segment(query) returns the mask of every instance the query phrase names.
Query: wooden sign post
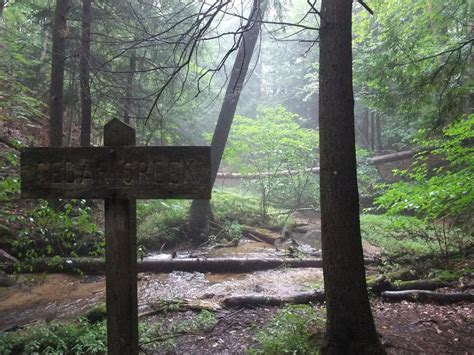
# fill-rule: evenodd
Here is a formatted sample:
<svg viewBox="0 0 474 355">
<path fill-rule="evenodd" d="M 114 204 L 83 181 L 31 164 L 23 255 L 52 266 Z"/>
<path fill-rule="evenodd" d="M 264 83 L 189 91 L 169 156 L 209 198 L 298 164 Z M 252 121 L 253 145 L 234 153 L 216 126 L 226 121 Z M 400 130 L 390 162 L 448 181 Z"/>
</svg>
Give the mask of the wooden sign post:
<svg viewBox="0 0 474 355">
<path fill-rule="evenodd" d="M 135 147 L 135 129 L 115 119 L 106 124 L 104 131 L 104 147 L 24 148 L 21 152 L 21 186 L 22 198 L 76 198 L 105 199 L 106 278 L 107 330 L 108 354 L 138 354 L 137 266 L 136 245 L 136 199 L 166 198 L 195 199 L 209 199 L 211 195 L 210 162 L 210 147 Z"/>
</svg>

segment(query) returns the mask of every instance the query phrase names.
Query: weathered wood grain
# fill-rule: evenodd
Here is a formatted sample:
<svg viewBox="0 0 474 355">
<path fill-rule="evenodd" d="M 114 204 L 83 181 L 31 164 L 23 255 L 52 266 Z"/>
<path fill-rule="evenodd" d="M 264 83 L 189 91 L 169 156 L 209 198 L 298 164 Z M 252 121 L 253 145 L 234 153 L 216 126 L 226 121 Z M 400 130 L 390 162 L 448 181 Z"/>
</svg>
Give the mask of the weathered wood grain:
<svg viewBox="0 0 474 355">
<path fill-rule="evenodd" d="M 87 198 L 102 199 L 109 198 L 132 199 L 171 198 L 206 199 L 211 197 L 210 174 L 210 148 L 197 146 L 189 147 L 159 147 L 111 146 L 109 147 L 73 147 L 51 148 L 25 148 L 21 150 L 21 189 L 23 198 Z"/>
<path fill-rule="evenodd" d="M 115 197 L 105 199 L 105 227 L 106 249 L 106 295 L 108 354 L 138 354 L 138 317 L 137 294 L 137 266 L 136 243 L 136 201 L 132 199 L 122 199 Z M 135 144 L 135 132 L 133 128 L 117 120 L 113 120 L 106 125 L 104 131 L 104 145 L 126 145 L 130 146 Z"/>
</svg>

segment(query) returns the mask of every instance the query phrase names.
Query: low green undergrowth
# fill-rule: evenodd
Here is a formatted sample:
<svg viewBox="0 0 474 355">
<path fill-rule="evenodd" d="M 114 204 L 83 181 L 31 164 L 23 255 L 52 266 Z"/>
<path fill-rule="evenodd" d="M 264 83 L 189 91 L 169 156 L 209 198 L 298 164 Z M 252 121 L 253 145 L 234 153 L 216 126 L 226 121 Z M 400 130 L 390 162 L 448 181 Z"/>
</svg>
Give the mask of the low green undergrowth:
<svg viewBox="0 0 474 355">
<path fill-rule="evenodd" d="M 164 244 L 166 248 L 174 247 L 183 243 L 189 242 L 186 232 L 188 213 L 191 203 L 189 200 L 147 200 L 139 203 L 137 207 L 138 227 L 138 244 L 147 250 L 160 250 Z M 219 225 L 223 226 L 226 232 L 231 238 L 239 234 L 239 225 L 244 224 L 256 226 L 262 226 L 262 219 L 260 201 L 251 197 L 244 197 L 240 194 L 236 193 L 218 191 L 214 191 L 212 197 L 211 204 L 214 216 Z M 269 208 L 270 216 L 264 226 L 269 227 L 281 226 L 285 221 L 285 216 L 277 214 L 277 209 Z"/>
<path fill-rule="evenodd" d="M 13 332 L 0 332 L 0 354 L 104 354 L 107 349 L 107 342 L 106 323 L 101 312 L 101 318 L 90 319 L 90 314 L 97 314 L 96 308 L 103 309 L 103 304 L 93 309 L 86 317 L 73 322 L 61 322 L 57 321 L 32 325 Z M 204 310 L 195 315 L 190 319 L 177 320 L 170 322 L 161 322 L 149 323 L 145 321 L 139 323 L 139 343 L 142 350 L 149 351 L 157 351 L 161 353 L 171 351 L 175 347 L 174 336 L 178 334 L 195 334 L 208 332 L 216 324 L 217 320 L 212 312 Z"/>
<path fill-rule="evenodd" d="M 33 259 L 46 257 L 53 258 L 68 257 L 91 256 L 95 257 L 104 255 L 105 247 L 104 236 L 98 229 L 93 219 L 91 209 L 84 200 L 63 200 L 58 208 L 52 208 L 47 201 L 41 200 L 18 214 L 9 213 L 4 220 L 9 225 L 10 236 L 2 241 L 0 246 L 20 261 L 17 266 L 17 271 L 28 270 Z"/>
<path fill-rule="evenodd" d="M 193 334 L 205 334 L 212 330 L 217 322 L 217 320 L 212 312 L 205 310 L 198 313 L 191 318 L 173 320 L 173 321 L 160 322 L 160 321 L 152 323 L 142 322 L 139 327 L 140 339 L 139 338 L 140 347 L 145 353 L 149 352 L 162 354 L 163 353 L 172 353 L 176 345 L 175 341 L 176 335 Z"/>
<path fill-rule="evenodd" d="M 69 323 L 54 322 L 29 326 L 23 329 L 13 332 L 0 332 L 0 353 L 5 355 L 12 354 L 63 354 L 67 353 L 72 354 L 91 354 L 104 353 L 106 350 L 106 323 L 102 322 L 94 324 L 90 324 L 86 320 L 82 319 L 78 321 Z"/>
<path fill-rule="evenodd" d="M 362 238 L 374 245 L 383 248 L 386 253 L 393 257 L 409 255 L 416 255 L 432 253 L 436 248 L 435 242 L 429 240 L 429 227 L 427 223 L 414 217 L 398 216 L 374 215 L 365 214 L 361 216 L 361 228 Z"/>
<path fill-rule="evenodd" d="M 280 310 L 264 330 L 258 332 L 256 338 L 258 342 L 258 346 L 248 351 L 249 354 L 318 354 L 320 342 L 324 333 L 324 318 L 321 312 L 307 305 L 291 305 Z"/>
<path fill-rule="evenodd" d="M 465 233 L 456 229 L 446 232 L 440 236 L 439 226 L 428 221 L 414 217 L 385 215 L 372 215 L 366 214 L 361 216 L 361 227 L 362 237 L 369 242 L 384 249 L 384 251 L 389 257 L 394 259 L 406 257 L 411 258 L 416 257 L 431 256 L 446 259 L 452 254 L 461 253 L 468 248 L 472 246 L 473 240 Z"/>
</svg>

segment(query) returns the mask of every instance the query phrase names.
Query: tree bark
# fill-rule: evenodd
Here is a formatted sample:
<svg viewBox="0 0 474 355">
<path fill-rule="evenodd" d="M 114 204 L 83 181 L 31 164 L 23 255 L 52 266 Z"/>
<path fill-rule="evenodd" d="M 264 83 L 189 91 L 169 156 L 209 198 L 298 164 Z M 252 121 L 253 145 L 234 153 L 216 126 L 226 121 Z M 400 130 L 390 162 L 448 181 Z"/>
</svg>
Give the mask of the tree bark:
<svg viewBox="0 0 474 355">
<path fill-rule="evenodd" d="M 474 294 L 464 293 L 445 293 L 423 290 L 406 290 L 402 291 L 388 291 L 382 292 L 382 296 L 384 300 L 391 301 L 400 301 L 405 300 L 415 302 L 422 302 L 445 303 L 450 304 L 460 302 L 474 302 Z"/>
<path fill-rule="evenodd" d="M 53 33 L 52 62 L 50 92 L 50 116 L 49 139 L 49 147 L 62 146 L 63 142 L 63 116 L 64 108 L 63 97 L 64 79 L 65 57 L 65 47 L 68 30 L 67 28 L 66 15 L 69 5 L 69 0 L 57 0 L 56 3 L 54 28 Z"/>
<path fill-rule="evenodd" d="M 248 295 L 231 296 L 224 299 L 222 303 L 224 307 L 238 307 L 261 306 L 279 306 L 285 304 L 306 304 L 312 302 L 325 302 L 325 295 L 323 291 L 316 290 L 314 291 L 303 292 L 287 296 L 278 296 L 260 295 L 256 294 Z"/>
<path fill-rule="evenodd" d="M 260 6 L 261 0 L 254 0 L 250 16 L 243 35 L 232 70 L 221 109 L 219 115 L 211 144 L 211 186 L 213 186 L 215 181 L 226 144 L 240 95 L 243 85 L 260 31 L 262 14 L 265 10 L 266 6 L 266 1 Z M 209 230 L 209 225 L 208 221 L 211 209 L 209 200 L 193 200 L 189 213 L 188 232 L 193 241 L 197 244 L 204 242 L 207 238 Z"/>
<path fill-rule="evenodd" d="M 354 105 L 352 79 L 352 54 L 351 49 L 352 33 L 351 29 L 352 1 L 346 0 L 323 0 L 321 10 L 320 47 L 320 116 L 320 182 L 323 266 L 327 309 L 326 332 L 322 348 L 322 354 L 384 354 L 385 352 L 377 336 L 371 311 L 367 293 L 359 219 L 359 203 L 356 170 L 354 113 Z"/>
<path fill-rule="evenodd" d="M 81 51 L 80 64 L 80 82 L 81 104 L 81 124 L 80 145 L 84 147 L 90 146 L 91 142 L 91 104 L 90 81 L 90 56 L 91 34 L 91 0 L 83 0 L 82 25 Z"/>
<path fill-rule="evenodd" d="M 302 259 L 294 258 L 272 258 L 197 258 L 158 260 L 146 260 L 137 262 L 137 272 L 145 272 L 168 273 L 175 271 L 224 273 L 247 272 L 274 269 L 282 267 L 293 268 L 318 268 L 322 267 L 322 262 L 320 258 L 308 258 Z M 26 268 L 24 272 L 72 273 L 77 273 L 81 272 L 91 275 L 105 273 L 105 260 L 102 258 L 94 258 L 81 257 L 77 258 L 63 258 L 59 259 L 45 258 L 39 258 L 35 259 L 30 262 L 31 268 Z M 15 264 L 6 264 L 4 270 L 8 273 L 16 272 Z M 370 264 L 376 263 L 374 259 L 366 258 L 363 263 Z"/>
</svg>

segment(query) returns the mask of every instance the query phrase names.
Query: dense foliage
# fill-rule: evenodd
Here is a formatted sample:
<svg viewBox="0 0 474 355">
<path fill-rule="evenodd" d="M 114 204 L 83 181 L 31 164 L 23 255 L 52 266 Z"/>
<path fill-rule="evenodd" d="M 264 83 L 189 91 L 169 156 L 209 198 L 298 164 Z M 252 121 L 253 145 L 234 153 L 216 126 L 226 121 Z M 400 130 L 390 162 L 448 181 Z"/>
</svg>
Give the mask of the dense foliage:
<svg viewBox="0 0 474 355">
<path fill-rule="evenodd" d="M 298 123 L 298 116 L 285 110 L 281 105 L 277 107 L 261 109 L 256 119 L 237 116 L 233 125 L 230 138 L 223 158 L 233 171 L 237 170 L 243 174 L 254 174 L 256 188 L 260 195 L 262 216 L 266 220 L 270 203 L 289 208 L 294 208 L 305 204 L 317 204 L 317 180 L 307 169 L 317 165 L 318 159 L 317 151 L 318 137 L 316 130 L 302 128 Z M 282 172 L 289 176 L 282 177 Z"/>
<path fill-rule="evenodd" d="M 446 2 L 427 0 L 378 0 L 370 3 L 374 11 L 373 16 L 362 9 L 356 13 L 354 23 L 355 38 L 353 43 L 355 56 L 354 70 L 357 98 L 367 106 L 384 114 L 384 134 L 398 146 L 407 144 L 420 128 L 439 128 L 472 109 L 472 100 L 469 95 L 472 85 L 472 64 L 471 55 L 473 43 L 471 27 L 468 20 L 472 17 L 472 7 L 467 0 L 458 0 Z"/>
<path fill-rule="evenodd" d="M 474 114 L 469 117 L 463 118 L 453 123 L 443 130 L 443 137 L 428 139 L 418 139 L 418 145 L 430 150 L 430 155 L 420 154 L 412 169 L 398 172 L 405 180 L 390 185 L 383 195 L 377 198 L 376 203 L 392 215 L 403 213 L 411 213 L 425 221 L 430 223 L 434 234 L 434 238 L 445 255 L 448 253 L 453 244 L 462 249 L 470 241 L 466 234 L 472 234 L 474 202 L 474 167 L 472 163 L 474 159 L 474 149 L 472 145 L 474 134 Z M 429 167 L 429 157 L 437 156 L 446 162 L 441 166 Z"/>
</svg>

